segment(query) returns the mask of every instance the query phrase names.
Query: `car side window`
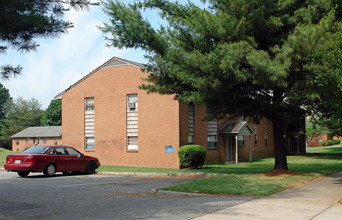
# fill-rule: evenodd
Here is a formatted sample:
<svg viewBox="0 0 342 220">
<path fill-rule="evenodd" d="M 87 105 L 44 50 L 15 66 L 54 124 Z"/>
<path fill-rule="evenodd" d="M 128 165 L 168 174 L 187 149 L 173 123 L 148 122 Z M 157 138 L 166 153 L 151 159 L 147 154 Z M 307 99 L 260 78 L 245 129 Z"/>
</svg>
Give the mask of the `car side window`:
<svg viewBox="0 0 342 220">
<path fill-rule="evenodd" d="M 50 151 L 50 154 L 57 155 L 68 155 L 68 153 L 65 149 L 64 147 L 55 147 L 54 149 Z"/>
<path fill-rule="evenodd" d="M 70 156 L 78 156 L 80 153 L 74 149 L 72 148 L 66 148 L 67 151 Z"/>
</svg>

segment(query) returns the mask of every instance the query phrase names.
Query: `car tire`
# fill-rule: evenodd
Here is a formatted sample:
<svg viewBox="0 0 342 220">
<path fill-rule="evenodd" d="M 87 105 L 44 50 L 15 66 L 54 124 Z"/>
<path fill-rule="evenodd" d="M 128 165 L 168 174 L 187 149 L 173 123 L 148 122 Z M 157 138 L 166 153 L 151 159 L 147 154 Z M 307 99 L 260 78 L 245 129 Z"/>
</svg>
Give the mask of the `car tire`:
<svg viewBox="0 0 342 220">
<path fill-rule="evenodd" d="M 44 176 L 49 177 L 51 177 L 55 175 L 56 171 L 56 166 L 53 164 L 48 164 L 45 168 L 43 172 L 44 174 Z"/>
<path fill-rule="evenodd" d="M 86 173 L 89 174 L 94 174 L 96 170 L 97 167 L 95 162 L 94 161 L 90 161 L 87 165 L 86 169 Z"/>
<path fill-rule="evenodd" d="M 30 172 L 28 171 L 19 171 L 17 172 L 20 177 L 27 177 L 28 176 Z"/>
</svg>

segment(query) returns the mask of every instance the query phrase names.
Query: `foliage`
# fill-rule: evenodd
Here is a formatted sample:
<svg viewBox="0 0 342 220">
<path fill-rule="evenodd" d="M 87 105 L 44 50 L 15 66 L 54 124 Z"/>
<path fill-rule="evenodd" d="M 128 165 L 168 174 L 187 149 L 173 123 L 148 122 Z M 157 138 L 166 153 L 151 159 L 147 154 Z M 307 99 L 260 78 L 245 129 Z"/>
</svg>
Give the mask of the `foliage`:
<svg viewBox="0 0 342 220">
<path fill-rule="evenodd" d="M 306 135 L 308 140 L 312 140 L 315 136 L 316 137 L 326 134 L 328 129 L 321 126 L 316 120 L 310 119 L 306 119 L 306 123 L 305 127 L 306 131 Z"/>
<path fill-rule="evenodd" d="M 322 142 L 322 146 L 326 146 L 327 143 L 324 141 Z"/>
<path fill-rule="evenodd" d="M 341 45 L 341 6 L 337 0 L 316 0 L 295 1 L 289 0 L 268 1 L 260 0 L 253 1 L 243 0 L 220 1 L 216 0 L 205 1 L 208 5 L 200 7 L 190 2 L 184 4 L 163 0 L 145 0 L 126 5 L 119 1 L 108 0 L 104 5 L 104 10 L 110 17 L 110 23 L 104 25 L 100 30 L 113 36 L 107 36 L 108 45 L 119 47 L 140 48 L 145 50 L 149 62 L 144 70 L 151 73 L 141 87 L 149 92 L 157 92 L 161 94 L 175 94 L 178 100 L 203 104 L 207 107 L 208 118 L 215 118 L 249 116 L 256 120 L 263 116 L 273 121 L 275 162 L 274 169 L 287 169 L 284 135 L 287 121 L 297 121 L 306 114 L 320 118 L 338 117 L 342 111 L 342 77 L 339 59 L 342 50 Z M 166 23 L 157 29 L 141 15 L 144 10 L 157 10 Z"/>
<path fill-rule="evenodd" d="M 61 124 L 61 113 L 62 115 L 61 109 L 62 111 L 61 100 L 59 99 L 57 100 L 51 100 L 51 101 L 47 109 L 45 110 L 41 119 L 41 125 L 44 126 L 60 126 Z"/>
<path fill-rule="evenodd" d="M 333 142 L 334 140 L 334 144 L 340 144 L 341 142 L 341 140 L 339 139 L 334 139 Z"/>
<path fill-rule="evenodd" d="M 330 146 L 334 145 L 334 141 L 330 140 L 328 140 L 327 145 Z"/>
<path fill-rule="evenodd" d="M 21 96 L 15 100 L 7 103 L 6 108 L 6 118 L 0 126 L 0 141 L 2 141 L 6 148 L 10 148 L 11 144 L 11 136 L 20 131 L 28 127 L 33 126 L 39 126 L 40 122 L 43 112 L 41 109 L 41 105 L 38 100 L 33 98 L 29 100 L 24 100 Z"/>
<path fill-rule="evenodd" d="M 9 101 L 11 100 L 10 93 L 9 95 L 9 90 L 7 89 L 0 83 L 0 124 L 5 117 L 5 104 Z"/>
<path fill-rule="evenodd" d="M 1 1 L 0 8 L 0 52 L 5 53 L 9 47 L 23 52 L 35 51 L 39 45 L 33 39 L 44 37 L 42 38 L 57 37 L 61 34 L 66 33 L 69 28 L 73 27 L 71 22 L 60 19 L 64 13 L 72 8 L 76 10 L 87 9 L 91 5 L 95 5 L 87 0 L 36 0 L 32 1 L 22 0 L 13 0 L 9 1 Z M 18 66 L 14 67 L 7 65 L 0 67 L 0 73 L 4 79 L 14 75 L 20 74 L 22 67 Z"/>
<path fill-rule="evenodd" d="M 197 145 L 185 145 L 180 148 L 178 152 L 178 155 L 180 163 L 180 167 L 183 168 L 194 168 L 198 169 L 198 167 L 203 166 L 206 156 L 206 150 L 203 146 Z"/>
</svg>

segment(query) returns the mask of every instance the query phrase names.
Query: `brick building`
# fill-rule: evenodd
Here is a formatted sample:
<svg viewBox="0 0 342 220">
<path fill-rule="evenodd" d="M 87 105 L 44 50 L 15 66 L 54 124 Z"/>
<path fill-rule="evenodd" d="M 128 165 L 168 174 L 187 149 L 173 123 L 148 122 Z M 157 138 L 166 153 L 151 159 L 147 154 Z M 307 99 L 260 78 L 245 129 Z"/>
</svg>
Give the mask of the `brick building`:
<svg viewBox="0 0 342 220">
<path fill-rule="evenodd" d="M 43 127 L 29 127 L 11 136 L 12 142 L 12 151 L 21 152 L 26 149 L 32 146 L 37 144 L 44 145 L 52 145 L 61 144 L 62 142 L 62 127 L 60 126 L 45 126 Z"/>
<path fill-rule="evenodd" d="M 273 155 L 273 139 L 272 122 L 263 118 L 258 125 L 244 121 L 230 122 L 226 120 L 203 121 L 206 109 L 202 106 L 194 106 L 175 100 L 173 95 L 148 94 L 139 88 L 147 74 L 141 71 L 143 65 L 134 62 L 114 57 L 87 75 L 54 98 L 62 99 L 62 116 L 63 144 L 74 146 L 80 151 L 89 155 L 98 157 L 103 165 L 117 165 L 157 167 L 179 168 L 179 162 L 177 153 L 180 146 L 188 144 L 198 144 L 207 147 L 207 156 L 206 163 L 226 163 L 243 160 L 247 161 L 252 158 Z"/>
</svg>

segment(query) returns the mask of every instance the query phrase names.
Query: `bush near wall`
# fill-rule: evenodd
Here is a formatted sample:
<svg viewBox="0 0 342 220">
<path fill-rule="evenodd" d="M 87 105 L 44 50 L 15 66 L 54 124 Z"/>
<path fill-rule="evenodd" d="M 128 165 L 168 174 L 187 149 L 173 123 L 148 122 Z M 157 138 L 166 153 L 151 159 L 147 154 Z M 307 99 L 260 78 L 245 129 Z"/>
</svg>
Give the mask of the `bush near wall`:
<svg viewBox="0 0 342 220">
<path fill-rule="evenodd" d="M 206 150 L 203 146 L 197 145 L 185 145 L 180 148 L 178 152 L 178 155 L 180 163 L 180 168 L 193 168 L 197 169 L 202 166 L 203 166 L 206 156 Z"/>
<path fill-rule="evenodd" d="M 327 145 L 330 146 L 334 145 L 334 142 L 332 140 L 328 140 Z"/>
<path fill-rule="evenodd" d="M 341 140 L 339 139 L 334 139 L 333 142 L 334 140 L 334 144 L 340 144 L 341 142 Z"/>
</svg>

